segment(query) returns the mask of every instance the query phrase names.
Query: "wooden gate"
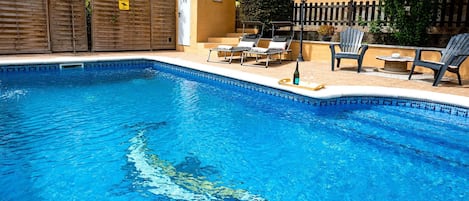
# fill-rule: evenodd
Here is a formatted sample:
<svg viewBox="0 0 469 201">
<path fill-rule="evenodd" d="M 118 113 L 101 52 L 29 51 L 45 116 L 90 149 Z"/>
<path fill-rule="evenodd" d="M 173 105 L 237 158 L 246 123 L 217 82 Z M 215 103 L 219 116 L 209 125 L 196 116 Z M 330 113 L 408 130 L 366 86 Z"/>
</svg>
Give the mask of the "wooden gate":
<svg viewBox="0 0 469 201">
<path fill-rule="evenodd" d="M 137 50 L 166 49 L 175 49 L 175 0 L 129 0 L 129 10 L 120 10 L 118 5 L 119 1 L 113 0 L 92 0 L 92 51 Z"/>
</svg>

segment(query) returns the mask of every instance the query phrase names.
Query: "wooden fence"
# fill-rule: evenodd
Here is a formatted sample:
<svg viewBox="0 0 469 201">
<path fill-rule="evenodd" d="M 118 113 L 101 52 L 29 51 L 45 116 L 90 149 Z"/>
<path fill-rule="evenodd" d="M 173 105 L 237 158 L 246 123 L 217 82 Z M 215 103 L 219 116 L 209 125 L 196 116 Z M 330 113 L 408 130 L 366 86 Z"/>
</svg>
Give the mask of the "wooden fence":
<svg viewBox="0 0 469 201">
<path fill-rule="evenodd" d="M 50 49 L 49 42 L 47 1 L 43 0 L 0 0 L 0 54 L 9 53 L 23 53 L 27 52 L 36 53 L 41 53 L 48 52 Z"/>
<path fill-rule="evenodd" d="M 175 12 L 176 4 L 174 0 L 129 0 L 130 10 L 120 10 L 116 0 L 94 0 L 92 3 L 92 44 L 93 42 L 92 51 L 137 50 L 172 49 L 176 47 L 175 43 L 176 19 Z"/>
<path fill-rule="evenodd" d="M 359 2 L 351 0 L 352 1 L 347 1 L 327 3 L 309 3 L 305 4 L 304 21 L 305 25 L 321 25 L 325 24 L 336 25 L 346 25 L 353 26 L 358 24 L 361 19 L 363 22 L 368 24 L 376 20 L 381 20 L 386 24 L 389 22 L 385 15 L 382 1 L 359 1 Z M 469 26 L 469 5 L 468 0 L 431 0 L 438 5 L 433 7 L 432 25 L 442 27 L 465 27 Z M 295 3 L 293 9 L 293 21 L 296 25 L 300 25 L 300 13 L 301 3 Z"/>
<path fill-rule="evenodd" d="M 120 10 L 118 5 L 119 1 L 115 0 L 93 0 L 91 7 L 91 30 L 87 18 L 87 14 L 84 0 L 0 0 L 0 54 L 35 53 L 64 52 L 87 51 L 91 48 L 94 51 L 148 50 L 169 49 L 175 49 L 176 25 L 176 18 L 175 14 L 176 0 L 130 0 L 130 10 Z"/>
</svg>

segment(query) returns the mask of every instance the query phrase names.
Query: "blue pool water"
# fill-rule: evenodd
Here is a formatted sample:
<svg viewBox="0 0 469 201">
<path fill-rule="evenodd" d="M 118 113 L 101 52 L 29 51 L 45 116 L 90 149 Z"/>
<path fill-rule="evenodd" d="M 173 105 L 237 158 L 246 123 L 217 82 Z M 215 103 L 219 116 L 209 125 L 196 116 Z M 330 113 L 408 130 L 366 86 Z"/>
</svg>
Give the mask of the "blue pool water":
<svg viewBox="0 0 469 201">
<path fill-rule="evenodd" d="M 430 103 L 367 97 L 343 98 L 315 105 L 280 96 L 276 93 L 292 96 L 286 92 L 237 86 L 232 83 L 186 73 L 168 68 L 149 65 L 130 69 L 86 71 L 0 74 L 0 193 L 0 200 L 239 200 L 267 200 L 271 201 L 326 200 L 469 200 L 469 119 L 465 109 L 458 109 L 457 115 L 436 111 L 435 107 L 449 107 Z M 362 103 L 394 101 L 406 106 Z"/>
</svg>

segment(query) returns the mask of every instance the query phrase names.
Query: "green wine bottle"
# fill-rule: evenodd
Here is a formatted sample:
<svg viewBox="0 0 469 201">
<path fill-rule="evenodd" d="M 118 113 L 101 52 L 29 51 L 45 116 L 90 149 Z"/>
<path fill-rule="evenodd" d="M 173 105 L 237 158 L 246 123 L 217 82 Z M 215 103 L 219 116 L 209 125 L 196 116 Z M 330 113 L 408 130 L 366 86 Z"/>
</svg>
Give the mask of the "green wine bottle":
<svg viewBox="0 0 469 201">
<path fill-rule="evenodd" d="M 299 64 L 297 60 L 296 64 L 296 68 L 293 76 L 293 84 L 295 85 L 299 85 L 300 80 L 299 69 Z"/>
</svg>

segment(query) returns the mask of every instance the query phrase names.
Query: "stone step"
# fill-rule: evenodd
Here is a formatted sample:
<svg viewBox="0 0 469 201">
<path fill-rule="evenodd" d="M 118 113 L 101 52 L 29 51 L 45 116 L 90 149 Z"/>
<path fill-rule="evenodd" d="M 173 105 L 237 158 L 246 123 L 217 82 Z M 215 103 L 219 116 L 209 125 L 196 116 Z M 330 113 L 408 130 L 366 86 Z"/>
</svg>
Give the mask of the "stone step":
<svg viewBox="0 0 469 201">
<path fill-rule="evenodd" d="M 260 30 L 253 28 L 245 28 L 244 31 L 244 33 L 258 33 Z M 243 33 L 243 28 L 241 27 L 239 28 L 237 28 L 236 31 L 238 33 Z"/>
<path fill-rule="evenodd" d="M 227 32 L 226 37 L 239 37 L 237 38 L 242 37 L 243 33 L 228 33 Z"/>
<path fill-rule="evenodd" d="M 203 46 L 202 47 L 207 49 L 210 48 L 214 48 L 220 45 L 236 46 L 238 44 L 236 43 L 216 43 L 206 42 L 202 42 L 204 43 L 198 43 Z"/>
<path fill-rule="evenodd" d="M 231 44 L 237 44 L 239 41 L 239 37 L 209 37 L 207 42 L 214 43 Z"/>
</svg>

